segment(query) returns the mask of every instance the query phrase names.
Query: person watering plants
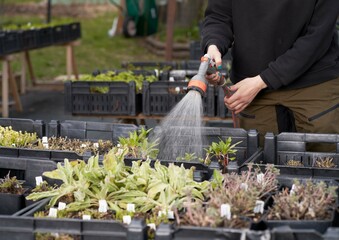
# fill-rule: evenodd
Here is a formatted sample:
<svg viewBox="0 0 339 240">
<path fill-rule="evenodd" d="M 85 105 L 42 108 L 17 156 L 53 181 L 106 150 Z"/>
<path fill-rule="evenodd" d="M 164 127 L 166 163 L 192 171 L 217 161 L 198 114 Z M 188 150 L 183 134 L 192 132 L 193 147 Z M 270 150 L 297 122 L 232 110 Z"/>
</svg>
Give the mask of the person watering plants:
<svg viewBox="0 0 339 240">
<path fill-rule="evenodd" d="M 329 133 L 339 133 L 339 57 L 338 36 L 335 27 L 339 12 L 339 0 L 287 0 L 283 1 L 261 0 L 209 0 L 206 10 L 201 33 L 202 37 L 201 44 L 203 49 L 216 63 L 217 67 L 221 66 L 223 57 L 230 48 L 233 60 L 230 77 L 233 84 L 230 88 L 234 95 L 224 98 L 226 107 L 238 115 L 241 129 L 257 129 L 262 136 L 267 132 L 276 133 L 287 130 L 285 118 L 293 116 L 296 132 Z M 219 78 L 218 74 L 205 75 L 209 83 L 217 85 Z"/>
</svg>

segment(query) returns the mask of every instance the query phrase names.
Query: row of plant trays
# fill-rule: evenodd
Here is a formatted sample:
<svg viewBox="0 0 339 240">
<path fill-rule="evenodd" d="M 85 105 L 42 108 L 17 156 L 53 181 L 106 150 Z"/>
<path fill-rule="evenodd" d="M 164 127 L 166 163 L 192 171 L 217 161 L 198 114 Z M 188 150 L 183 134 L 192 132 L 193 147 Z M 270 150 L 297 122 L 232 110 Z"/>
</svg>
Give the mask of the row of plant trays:
<svg viewBox="0 0 339 240">
<path fill-rule="evenodd" d="M 43 161 L 56 163 L 61 162 L 66 158 L 76 160 L 83 160 L 87 161 L 94 153 L 95 149 L 99 149 L 99 158 L 101 162 L 103 158 L 103 154 L 108 152 L 118 141 L 119 137 L 127 137 L 132 132 L 141 130 L 142 126 L 138 127 L 132 124 L 109 123 L 78 121 L 65 121 L 61 122 L 54 120 L 47 124 L 39 120 L 34 121 L 29 119 L 6 119 L 0 119 L 0 126 L 12 126 L 13 129 L 19 131 L 38 132 L 38 136 L 42 139 L 44 132 L 49 138 L 50 146 L 58 144 L 60 148 L 65 148 L 65 150 L 19 147 L 0 147 L 0 155 L 4 160 L 0 160 L 0 167 L 7 169 L 13 168 L 12 163 L 16 163 L 16 169 L 26 170 L 27 166 L 27 161 Z M 259 151 L 258 142 L 258 134 L 255 130 L 247 131 L 243 129 L 208 127 L 200 128 L 207 140 L 206 147 L 211 143 L 226 139 L 232 137 L 232 143 L 240 142 L 236 147 L 236 153 L 237 165 L 240 165 L 246 161 L 253 155 Z M 194 167 L 194 180 L 201 181 L 210 179 L 213 171 L 222 167 L 217 161 L 207 165 L 201 162 L 170 159 L 163 159 L 161 164 L 166 165 L 173 163 L 176 165 L 183 165 L 187 168 Z M 125 163 L 130 166 L 136 161 L 141 159 L 132 156 L 125 159 Z M 34 178 L 33 174 L 26 174 L 26 181 L 34 184 Z M 98 144 L 93 150 L 93 145 Z M 152 160 L 153 165 L 156 160 Z M 102 139 L 106 141 L 101 143 Z M 68 145 L 66 141 L 69 141 Z"/>
<path fill-rule="evenodd" d="M 272 132 L 265 135 L 265 141 L 264 150 L 257 155 L 245 162 L 243 165 L 239 166 L 239 170 L 246 169 L 249 163 L 254 163 L 264 169 L 267 164 L 274 164 L 279 169 L 281 174 L 287 176 L 295 176 L 322 179 L 328 179 L 339 180 L 339 134 L 302 133 L 281 133 L 275 136 Z M 307 147 L 309 143 L 316 144 L 324 144 L 331 145 L 335 149 L 334 152 L 316 152 L 308 151 Z"/>
<path fill-rule="evenodd" d="M 75 115 L 106 115 L 135 116 L 141 113 L 146 116 L 163 116 L 169 113 L 172 108 L 185 97 L 187 90 L 187 82 L 181 81 L 169 81 L 162 80 L 150 83 L 144 80 L 141 92 L 136 89 L 136 85 L 133 81 L 128 83 L 124 82 L 113 82 L 105 81 L 101 82 L 77 81 L 67 81 L 64 83 L 65 95 L 65 111 Z M 224 104 L 224 93 L 222 89 L 214 86 L 208 86 L 207 92 L 203 98 L 203 115 L 209 117 L 222 117 L 230 116 Z M 103 93 L 93 91 L 94 88 L 106 88 L 110 91 Z"/>
<path fill-rule="evenodd" d="M 336 204 L 337 208 L 332 210 L 329 218 L 322 220 L 267 220 L 265 214 L 260 219 L 255 221 L 248 219 L 248 224 L 247 228 L 239 228 L 203 227 L 178 225 L 174 223 L 162 223 L 156 227 L 145 223 L 147 222 L 142 218 L 132 218 L 127 222 L 123 223 L 115 220 L 93 219 L 71 219 L 65 218 L 59 219 L 51 217 L 32 217 L 35 213 L 46 210 L 46 206 L 50 199 L 48 198 L 37 202 L 15 213 L 11 216 L 0 215 L 0 239 L 55 239 L 64 235 L 70 238 L 65 239 L 138 239 L 142 240 L 151 239 L 165 240 L 178 239 L 198 239 L 202 240 L 215 239 L 270 239 L 293 240 L 302 238 L 316 240 L 327 240 L 336 239 L 339 229 L 339 224 L 338 199 Z M 295 179 L 279 177 L 279 181 L 280 189 L 287 186 L 291 191 Z M 272 202 L 269 197 L 265 204 L 265 209 L 272 206 Z M 325 185 L 338 187 L 338 184 L 328 180 Z M 2 201 L 4 205 L 10 203 L 9 201 Z M 305 179 L 298 179 L 301 181 L 308 181 Z"/>
<path fill-rule="evenodd" d="M 32 50 L 49 46 L 63 44 L 69 42 L 74 41 L 81 38 L 81 26 L 79 22 L 73 22 L 66 24 L 61 24 L 53 26 L 23 30 L 8 30 L 0 32 L 0 56 L 7 55 L 18 52 Z"/>
</svg>

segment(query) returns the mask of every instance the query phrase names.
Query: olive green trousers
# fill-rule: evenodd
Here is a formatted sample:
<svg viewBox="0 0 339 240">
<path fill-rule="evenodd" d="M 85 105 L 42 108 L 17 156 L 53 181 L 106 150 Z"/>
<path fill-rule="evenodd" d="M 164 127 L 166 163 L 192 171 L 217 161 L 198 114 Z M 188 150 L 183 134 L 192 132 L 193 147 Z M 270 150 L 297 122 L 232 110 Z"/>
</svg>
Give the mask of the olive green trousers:
<svg viewBox="0 0 339 240">
<path fill-rule="evenodd" d="M 339 134 L 339 76 L 338 78 L 316 85 L 300 89 L 284 90 L 278 90 L 269 92 L 265 92 L 259 95 L 252 102 L 239 116 L 240 127 L 247 130 L 252 129 L 256 129 L 259 133 L 260 141 L 260 145 L 263 146 L 264 140 L 264 135 L 268 132 L 276 133 L 293 131 L 307 133 L 334 133 Z M 278 106 L 282 107 L 286 111 L 280 111 Z M 335 149 L 331 146 L 331 150 Z M 292 127 L 288 125 L 295 125 Z"/>
</svg>

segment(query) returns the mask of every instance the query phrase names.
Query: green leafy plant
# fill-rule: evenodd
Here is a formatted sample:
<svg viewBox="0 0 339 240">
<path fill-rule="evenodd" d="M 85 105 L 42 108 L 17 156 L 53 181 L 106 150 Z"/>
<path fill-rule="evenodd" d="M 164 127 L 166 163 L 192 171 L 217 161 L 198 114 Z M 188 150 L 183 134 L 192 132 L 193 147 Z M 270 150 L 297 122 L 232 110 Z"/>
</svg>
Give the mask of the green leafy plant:
<svg viewBox="0 0 339 240">
<path fill-rule="evenodd" d="M 9 172 L 4 178 L 0 178 L 0 192 L 2 193 L 19 194 L 19 195 L 24 193 L 26 190 L 23 186 L 24 181 L 18 180 L 15 176 L 11 177 Z"/>
<path fill-rule="evenodd" d="M 139 92 L 143 89 L 142 88 L 143 81 L 153 82 L 157 80 L 157 77 L 154 75 L 145 76 L 141 74 L 137 75 L 135 74 L 131 71 L 125 71 L 118 73 L 114 71 L 106 71 L 108 72 L 97 74 L 99 75 L 84 75 L 80 76 L 80 80 L 83 81 L 90 81 L 107 82 L 116 81 L 125 82 L 127 83 L 133 81 L 136 83 L 136 91 Z M 106 87 L 100 87 L 96 86 L 91 88 L 92 93 L 93 92 L 104 93 L 108 93 L 110 88 Z"/>
<path fill-rule="evenodd" d="M 219 163 L 223 166 L 224 170 L 224 172 L 230 162 L 228 161 L 231 161 L 235 159 L 235 157 L 231 157 L 231 155 L 236 155 L 234 154 L 238 151 L 234 148 L 242 142 L 238 142 L 234 144 L 232 144 L 232 138 L 230 137 L 225 140 L 224 142 L 221 138 L 219 142 L 214 142 L 206 149 L 206 155 L 205 162 L 210 162 L 213 157 L 215 157 Z"/>
<path fill-rule="evenodd" d="M 186 154 L 182 157 L 179 157 L 175 160 L 182 161 L 192 161 L 197 160 L 197 157 L 195 153 L 184 153 Z"/>
<path fill-rule="evenodd" d="M 33 143 L 37 141 L 37 137 L 36 133 L 30 133 L 19 131 L 17 131 L 13 130 L 11 126 L 7 127 L 4 127 L 0 126 L 0 146 L 7 147 L 23 147 Z"/>
<path fill-rule="evenodd" d="M 159 151 L 157 148 L 158 144 L 157 140 L 150 142 L 148 138 L 148 134 L 153 129 L 149 129 L 147 130 L 144 128 L 139 129 L 141 130 L 137 130 L 129 133 L 129 137 L 120 137 L 118 141 L 118 145 L 119 143 L 123 148 L 127 148 L 128 150 L 128 155 L 135 158 L 140 158 L 145 159 L 148 157 L 154 160 L 157 156 Z"/>
</svg>

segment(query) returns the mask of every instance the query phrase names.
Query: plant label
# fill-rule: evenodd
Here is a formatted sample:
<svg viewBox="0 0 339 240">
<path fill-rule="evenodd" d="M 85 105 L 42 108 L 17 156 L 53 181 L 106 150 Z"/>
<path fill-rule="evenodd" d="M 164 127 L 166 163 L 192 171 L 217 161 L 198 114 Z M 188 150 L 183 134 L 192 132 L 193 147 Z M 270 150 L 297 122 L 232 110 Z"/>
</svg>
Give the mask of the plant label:
<svg viewBox="0 0 339 240">
<path fill-rule="evenodd" d="M 66 203 L 62 202 L 59 202 L 58 205 L 58 210 L 64 210 L 66 207 Z"/>
<path fill-rule="evenodd" d="M 259 213 L 263 214 L 264 210 L 264 202 L 260 200 L 257 200 L 255 204 L 254 211 L 254 213 Z"/>
<path fill-rule="evenodd" d="M 58 218 L 57 217 L 57 211 L 59 211 L 55 208 L 50 208 L 49 211 L 48 217 Z"/>
<path fill-rule="evenodd" d="M 257 181 L 259 184 L 264 182 L 264 175 L 265 174 L 261 173 L 257 175 Z"/>
<path fill-rule="evenodd" d="M 158 217 L 162 217 L 163 215 L 166 216 L 166 214 L 167 216 L 166 211 L 159 211 L 158 213 Z"/>
<path fill-rule="evenodd" d="M 81 148 L 86 148 L 87 146 L 87 145 L 83 143 L 82 145 L 81 143 Z"/>
<path fill-rule="evenodd" d="M 48 143 L 48 137 L 47 136 L 43 136 L 42 139 L 42 143 L 45 144 L 43 143 Z"/>
<path fill-rule="evenodd" d="M 296 194 L 295 193 L 296 189 L 296 185 L 294 184 L 293 184 L 290 191 L 290 195 Z"/>
<path fill-rule="evenodd" d="M 36 186 L 38 186 L 42 184 L 43 180 L 42 176 L 39 176 L 35 177 L 36 182 Z"/>
<path fill-rule="evenodd" d="M 174 212 L 172 211 L 168 211 L 167 214 L 167 218 L 170 219 L 174 219 Z"/>
<path fill-rule="evenodd" d="M 89 215 L 84 214 L 82 217 L 83 220 L 91 220 L 91 216 Z"/>
<path fill-rule="evenodd" d="M 248 189 L 248 184 L 246 183 L 241 183 L 240 188 L 241 189 L 245 191 L 249 190 Z"/>
<path fill-rule="evenodd" d="M 127 211 L 130 212 L 135 212 L 135 204 L 127 204 Z"/>
<path fill-rule="evenodd" d="M 153 230 L 156 230 L 156 226 L 155 223 L 150 223 L 146 225 L 148 226 L 148 227 Z"/>
<path fill-rule="evenodd" d="M 180 91 L 180 87 L 176 87 L 175 90 L 178 95 Z"/>
<path fill-rule="evenodd" d="M 47 143 L 43 143 L 43 147 L 46 149 L 49 149 L 49 144 Z"/>
<path fill-rule="evenodd" d="M 231 208 L 230 204 L 222 204 L 220 208 L 220 216 L 223 217 L 224 217 L 229 220 L 231 219 Z"/>
<path fill-rule="evenodd" d="M 99 148 L 99 143 L 95 142 L 97 143 L 93 143 L 93 147 L 98 148 Z"/>
<path fill-rule="evenodd" d="M 12 143 L 12 147 L 16 147 L 16 144 L 14 143 Z"/>
<path fill-rule="evenodd" d="M 126 215 L 124 216 L 123 217 L 123 222 L 124 224 L 128 224 L 128 226 L 131 222 L 131 216 L 127 215 Z"/>
<path fill-rule="evenodd" d="M 99 200 L 99 207 L 98 211 L 104 213 L 106 213 L 108 209 L 107 201 L 105 200 Z"/>
</svg>

